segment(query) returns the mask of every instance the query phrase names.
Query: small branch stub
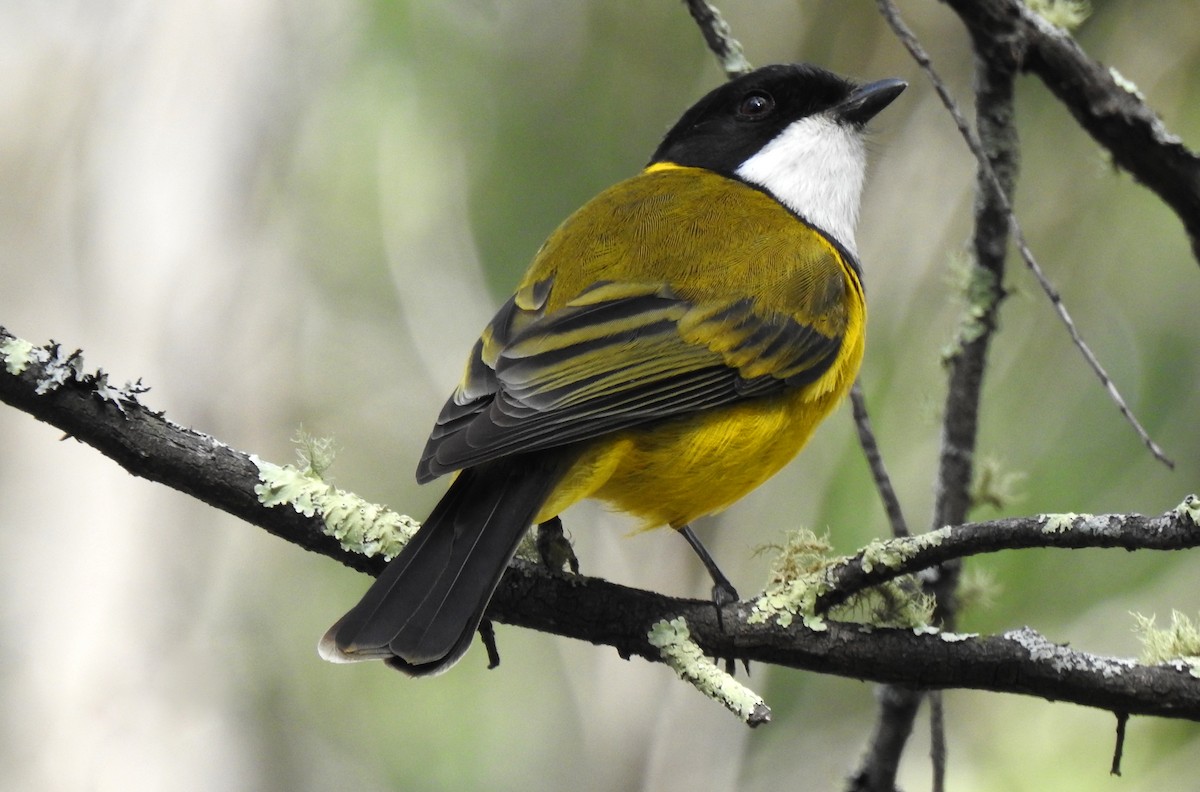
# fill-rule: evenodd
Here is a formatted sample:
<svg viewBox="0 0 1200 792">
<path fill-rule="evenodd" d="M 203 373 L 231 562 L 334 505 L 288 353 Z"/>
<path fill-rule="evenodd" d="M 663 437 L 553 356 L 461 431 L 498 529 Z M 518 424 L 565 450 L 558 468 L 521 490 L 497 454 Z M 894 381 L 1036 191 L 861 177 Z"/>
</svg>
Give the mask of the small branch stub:
<svg viewBox="0 0 1200 792">
<path fill-rule="evenodd" d="M 751 727 L 756 727 L 771 720 L 771 711 L 762 698 L 704 656 L 703 650 L 691 638 L 687 623 L 681 616 L 669 621 L 663 620 L 654 624 L 647 636 L 650 643 L 658 649 L 664 662 L 674 670 L 680 678 L 690 683 L 706 696 L 720 703 Z"/>
<path fill-rule="evenodd" d="M 1174 510 L 1174 514 L 1181 519 L 1188 519 L 1194 527 L 1200 527 L 1200 497 L 1194 494 L 1188 494 L 1183 500 Z"/>
</svg>

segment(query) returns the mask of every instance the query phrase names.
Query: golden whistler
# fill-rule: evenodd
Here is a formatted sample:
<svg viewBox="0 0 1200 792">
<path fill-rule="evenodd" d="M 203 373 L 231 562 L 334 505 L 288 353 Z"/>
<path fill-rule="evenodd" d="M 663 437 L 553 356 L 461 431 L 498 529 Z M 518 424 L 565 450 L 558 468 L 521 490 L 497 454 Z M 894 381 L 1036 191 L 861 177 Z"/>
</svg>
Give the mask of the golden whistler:
<svg viewBox="0 0 1200 792">
<path fill-rule="evenodd" d="M 712 574 L 718 609 L 737 595 L 692 532 L 690 522 L 727 507 L 773 475 L 800 451 L 816 427 L 848 392 L 862 361 L 866 311 L 854 236 L 866 163 L 863 126 L 907 87 L 894 78 L 860 85 L 812 65 L 766 66 L 715 89 L 690 108 L 666 135 L 643 172 L 604 191 L 566 220 L 542 246 L 512 297 L 500 308 L 470 353 L 463 378 L 439 415 L 416 471 L 420 483 L 457 471 L 451 487 L 418 532 L 354 607 L 321 639 L 321 656 L 339 662 L 379 659 L 411 675 L 435 674 L 452 666 L 467 650 L 495 588 L 525 532 L 584 498 L 596 498 L 639 518 L 645 527 L 669 526 L 683 533 Z"/>
</svg>

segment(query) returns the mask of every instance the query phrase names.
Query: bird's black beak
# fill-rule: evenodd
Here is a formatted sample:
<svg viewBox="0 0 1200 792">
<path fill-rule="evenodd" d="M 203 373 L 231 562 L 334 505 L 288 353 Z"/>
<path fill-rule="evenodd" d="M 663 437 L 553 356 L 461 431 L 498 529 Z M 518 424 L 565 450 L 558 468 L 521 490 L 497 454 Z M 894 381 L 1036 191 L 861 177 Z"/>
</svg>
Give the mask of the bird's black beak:
<svg viewBox="0 0 1200 792">
<path fill-rule="evenodd" d="M 846 122 L 862 127 L 887 106 L 907 88 L 907 82 L 897 79 L 884 79 L 864 85 L 856 89 L 842 102 L 831 109 L 835 116 Z"/>
</svg>

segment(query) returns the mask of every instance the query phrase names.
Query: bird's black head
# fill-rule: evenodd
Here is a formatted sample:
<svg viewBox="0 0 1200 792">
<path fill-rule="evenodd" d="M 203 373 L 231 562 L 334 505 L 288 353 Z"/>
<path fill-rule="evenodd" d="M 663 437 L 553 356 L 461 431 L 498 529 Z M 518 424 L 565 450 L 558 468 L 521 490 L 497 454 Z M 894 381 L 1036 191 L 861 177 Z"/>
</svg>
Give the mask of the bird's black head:
<svg viewBox="0 0 1200 792">
<path fill-rule="evenodd" d="M 886 80 L 862 86 L 819 67 L 808 64 L 783 64 L 763 67 L 726 83 L 710 92 L 689 109 L 667 134 L 651 159 L 651 163 L 662 162 L 699 167 L 730 174 L 798 119 L 822 114 L 859 129 L 903 90 L 906 84 L 898 80 Z"/>
<path fill-rule="evenodd" d="M 722 85 L 697 102 L 668 133 L 651 159 L 651 165 L 663 163 L 706 169 L 748 183 L 770 194 L 791 211 L 854 253 L 856 225 L 866 164 L 866 150 L 862 134 L 865 124 L 903 91 L 906 83 L 893 79 L 859 85 L 813 65 L 769 65 Z"/>
</svg>

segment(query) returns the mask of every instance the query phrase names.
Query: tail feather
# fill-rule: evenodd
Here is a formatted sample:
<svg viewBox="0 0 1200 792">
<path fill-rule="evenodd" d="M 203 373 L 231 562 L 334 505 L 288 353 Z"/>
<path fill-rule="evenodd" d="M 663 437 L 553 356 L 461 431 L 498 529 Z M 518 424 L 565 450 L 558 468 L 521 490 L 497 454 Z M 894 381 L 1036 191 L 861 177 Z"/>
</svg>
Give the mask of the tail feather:
<svg viewBox="0 0 1200 792">
<path fill-rule="evenodd" d="M 419 530 L 369 589 L 362 600 L 327 632 L 320 645 L 321 655 L 331 660 L 345 662 L 380 658 L 411 675 L 437 674 L 453 665 L 467 650 L 488 603 L 520 541 L 561 475 L 561 466 L 547 454 L 488 463 L 462 472 Z"/>
</svg>

